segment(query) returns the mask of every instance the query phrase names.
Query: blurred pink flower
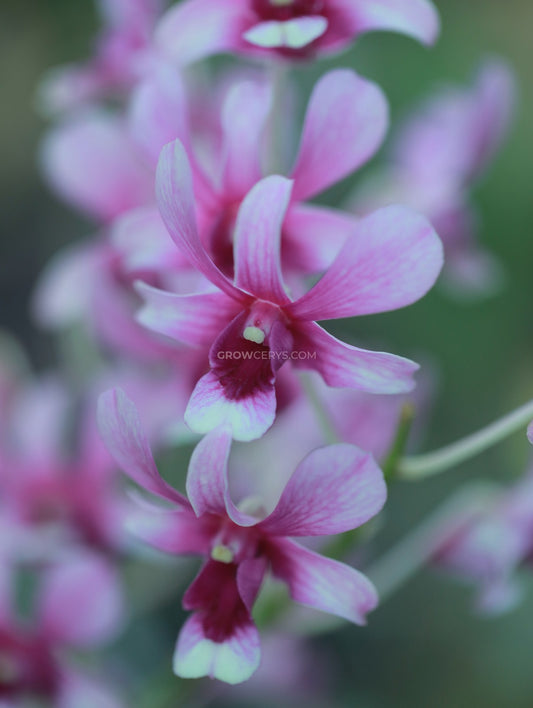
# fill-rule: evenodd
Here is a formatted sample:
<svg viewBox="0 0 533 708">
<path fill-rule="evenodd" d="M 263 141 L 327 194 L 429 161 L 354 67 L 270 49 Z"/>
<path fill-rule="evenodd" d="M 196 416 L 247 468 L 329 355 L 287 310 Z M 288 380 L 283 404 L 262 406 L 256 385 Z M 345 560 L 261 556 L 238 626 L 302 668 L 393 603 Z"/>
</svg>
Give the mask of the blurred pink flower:
<svg viewBox="0 0 533 708">
<path fill-rule="evenodd" d="M 347 47 L 362 33 L 374 30 L 391 30 L 411 36 L 427 44 L 435 42 L 439 29 L 439 20 L 434 5 L 428 0 L 188 0 L 170 9 L 162 18 L 156 29 L 155 44 L 180 66 L 220 52 L 265 56 L 271 55 L 291 59 L 309 59 L 318 54 L 337 52 Z"/>
<path fill-rule="evenodd" d="M 313 321 L 389 311 L 417 301 L 433 284 L 442 266 L 442 250 L 439 239 L 427 221 L 414 212 L 400 207 L 385 208 L 358 222 L 325 275 L 308 292 L 294 302 L 289 298 L 281 275 L 280 260 L 281 228 L 291 197 L 292 181 L 275 175 L 261 180 L 249 193 L 239 209 L 234 237 L 235 277 L 232 282 L 217 268 L 201 241 L 196 224 L 192 175 L 184 148 L 178 141 L 163 148 L 158 168 L 157 187 L 160 212 L 177 246 L 217 289 L 183 297 L 139 283 L 138 291 L 146 301 L 138 320 L 155 331 L 209 352 L 210 372 L 199 380 L 186 410 L 186 422 L 196 432 L 205 433 L 223 423 L 231 426 L 234 439 L 251 440 L 261 436 L 274 422 L 276 404 L 274 385 L 277 372 L 286 360 L 298 367 L 317 370 L 329 386 L 354 388 L 376 393 L 398 393 L 413 388 L 412 376 L 418 365 L 402 357 L 358 349 L 335 339 Z"/>
<path fill-rule="evenodd" d="M 481 612 L 495 614 L 509 610 L 516 605 L 521 595 L 521 587 L 518 576 L 518 569 L 525 564 L 529 564 L 533 555 L 533 473 L 529 472 L 517 483 L 507 490 L 502 490 L 492 502 L 487 503 L 486 509 L 450 527 L 434 560 L 438 566 L 476 587 L 476 606 Z"/>
<path fill-rule="evenodd" d="M 123 617 L 122 596 L 117 592 L 118 582 L 115 571 L 100 557 L 85 551 L 78 551 L 75 556 L 65 557 L 40 571 L 32 623 L 17 616 L 13 595 L 15 569 L 4 557 L 0 557 L 0 704 L 22 708 L 29 697 L 48 700 L 59 708 L 77 708 L 86 705 L 97 705 L 102 708 L 118 708 L 122 705 L 103 683 L 71 665 L 64 656 L 66 649 L 86 650 L 100 646 L 113 638 L 121 628 Z"/>
<path fill-rule="evenodd" d="M 238 683 L 250 678 L 260 661 L 259 636 L 251 617 L 251 611 L 269 565 L 274 575 L 287 583 L 292 598 L 298 602 L 363 624 L 366 614 L 377 605 L 377 595 L 371 583 L 362 575 L 348 566 L 321 556 L 289 540 L 288 536 L 319 536 L 340 533 L 359 526 L 378 513 L 386 499 L 386 487 L 381 472 L 371 457 L 352 446 L 343 444 L 317 450 L 302 461 L 285 488 L 273 512 L 267 516 L 260 508 L 248 506 L 248 512 L 235 506 L 229 497 L 227 467 L 232 437 L 226 429 L 219 428 L 204 438 L 196 448 L 191 459 L 187 481 L 188 500 L 165 482 L 159 475 L 135 408 L 121 391 L 114 390 L 102 395 L 99 404 L 99 423 L 102 435 L 118 465 L 141 487 L 171 503 L 170 509 L 142 503 L 146 513 L 133 530 L 141 538 L 165 552 L 199 554 L 208 559 L 183 598 L 184 608 L 194 611 L 180 634 L 174 657 L 174 671 L 182 677 L 211 676 L 230 683 Z"/>
<path fill-rule="evenodd" d="M 410 205 L 425 214 L 432 222 L 442 239 L 445 250 L 444 282 L 451 292 L 463 296 L 474 296 L 489 292 L 500 283 L 501 277 L 499 265 L 489 253 L 477 243 L 478 219 L 469 199 L 469 191 L 486 169 L 507 135 L 515 101 L 515 82 L 511 71 L 502 61 L 491 60 L 482 66 L 472 87 L 464 88 L 451 87 L 442 90 L 428 100 L 404 126 L 394 144 L 391 164 L 372 178 L 356 193 L 353 205 L 357 211 L 369 211 L 392 202 Z"/>
<path fill-rule="evenodd" d="M 162 10 L 162 0 L 96 0 L 104 26 L 97 39 L 91 59 L 84 64 L 61 67 L 52 70 L 46 76 L 40 88 L 40 101 L 45 112 L 58 112 L 73 109 L 84 103 L 108 96 L 120 96 L 134 85 L 155 60 L 155 52 L 152 46 L 152 35 L 156 21 Z"/>
</svg>

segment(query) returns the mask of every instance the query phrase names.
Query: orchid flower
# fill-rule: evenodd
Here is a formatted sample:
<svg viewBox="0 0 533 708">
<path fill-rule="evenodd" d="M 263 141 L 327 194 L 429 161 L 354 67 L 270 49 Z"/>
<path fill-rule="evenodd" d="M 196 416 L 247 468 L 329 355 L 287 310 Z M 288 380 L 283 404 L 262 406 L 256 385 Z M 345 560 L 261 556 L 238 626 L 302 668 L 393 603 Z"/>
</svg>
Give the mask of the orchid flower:
<svg viewBox="0 0 533 708">
<path fill-rule="evenodd" d="M 80 708 L 91 705 L 107 708 L 118 708 L 122 705 L 102 682 L 68 663 L 64 656 L 66 649 L 84 650 L 97 647 L 111 640 L 121 627 L 123 616 L 122 598 L 117 594 L 118 583 L 114 571 L 99 557 L 84 550 L 40 571 L 36 601 L 35 618 L 31 625 L 17 616 L 14 596 L 14 569 L 5 557 L 0 558 L 0 704 L 15 708 L 24 708 L 29 697 L 43 699 L 60 708 Z"/>
<path fill-rule="evenodd" d="M 97 6 L 104 25 L 95 45 L 93 57 L 86 64 L 61 67 L 53 70 L 46 75 L 40 90 L 40 100 L 45 111 L 53 113 L 78 108 L 81 104 L 88 103 L 109 95 L 119 95 L 131 88 L 150 67 L 155 59 L 155 52 L 152 46 L 153 29 L 162 10 L 162 0 L 97 0 Z"/>
<path fill-rule="evenodd" d="M 469 192 L 485 171 L 508 133 L 515 100 L 515 80 L 510 70 L 502 61 L 492 60 L 482 66 L 472 86 L 465 88 L 452 86 L 442 89 L 424 103 L 405 124 L 394 140 L 391 163 L 371 178 L 357 190 L 352 205 L 356 213 L 364 213 L 394 201 L 416 208 L 430 219 L 443 241 L 446 259 L 443 281 L 450 293 L 465 297 L 477 296 L 493 292 L 501 281 L 501 269 L 495 258 L 478 242 L 479 218 L 471 202 Z"/>
<path fill-rule="evenodd" d="M 268 567 L 287 584 L 292 598 L 298 602 L 362 624 L 366 614 L 377 605 L 376 591 L 368 579 L 350 567 L 319 555 L 290 540 L 289 536 L 320 536 L 340 533 L 359 526 L 378 513 L 386 499 L 386 487 L 382 474 L 371 456 L 350 445 L 342 444 L 316 450 L 304 459 L 295 471 L 271 514 L 267 515 L 257 506 L 235 507 L 228 492 L 227 463 L 231 445 L 231 435 L 223 426 L 202 439 L 191 457 L 187 480 L 188 499 L 174 489 L 160 477 L 134 405 L 121 391 L 116 389 L 101 395 L 98 416 L 102 436 L 120 468 L 145 490 L 170 502 L 172 508 L 150 507 L 153 512 L 134 528 L 135 533 L 153 546 L 169 553 L 202 555 L 207 561 L 185 594 L 183 602 L 185 609 L 194 611 L 180 634 L 174 657 L 174 671 L 182 677 L 211 676 L 230 683 L 239 683 L 249 678 L 258 666 L 260 657 L 259 636 L 251 617 L 251 611 Z"/>
<path fill-rule="evenodd" d="M 155 34 L 155 45 L 180 65 L 186 64 L 220 52 L 266 56 L 270 55 L 292 59 L 308 59 L 318 54 L 337 52 L 347 47 L 362 33 L 374 30 L 387 30 L 399 32 L 415 38 L 426 44 L 434 43 L 439 29 L 439 20 L 434 5 L 428 0 L 188 0 L 170 9 L 161 19 Z"/>
<path fill-rule="evenodd" d="M 217 289 L 185 297 L 140 284 L 137 289 L 147 302 L 138 319 L 153 330 L 198 348 L 209 348 L 210 371 L 198 382 L 185 413 L 186 422 L 195 432 L 206 433 L 221 424 L 229 424 L 237 440 L 251 440 L 261 436 L 274 421 L 276 405 L 274 384 L 277 372 L 286 360 L 298 367 L 317 370 L 329 386 L 354 388 L 375 393 L 397 393 L 411 390 L 416 363 L 400 357 L 359 349 L 335 339 L 313 321 L 390 311 L 418 300 L 433 284 L 442 266 L 442 250 L 439 239 L 427 220 L 406 208 L 393 206 L 379 211 L 360 221 L 327 272 L 309 292 L 292 302 L 282 279 L 280 264 L 281 228 L 291 196 L 292 181 L 273 175 L 258 183 L 242 203 L 237 218 L 234 240 L 235 277 L 232 282 L 213 263 L 201 241 L 196 224 L 191 170 L 184 148 L 178 140 L 163 149 L 157 172 L 157 191 L 161 215 L 175 243 Z"/>
</svg>

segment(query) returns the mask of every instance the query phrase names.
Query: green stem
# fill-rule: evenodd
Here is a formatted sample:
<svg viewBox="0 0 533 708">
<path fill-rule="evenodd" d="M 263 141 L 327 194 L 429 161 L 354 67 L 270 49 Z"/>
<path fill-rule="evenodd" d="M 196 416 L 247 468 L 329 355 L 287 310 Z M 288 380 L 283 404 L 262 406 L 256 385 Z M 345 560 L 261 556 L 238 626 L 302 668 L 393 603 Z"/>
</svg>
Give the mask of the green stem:
<svg viewBox="0 0 533 708">
<path fill-rule="evenodd" d="M 396 470 L 397 477 L 408 480 L 417 480 L 432 476 L 449 469 L 483 452 L 515 432 L 525 427 L 533 418 L 533 400 L 482 429 L 456 442 L 430 453 L 405 458 L 398 462 Z"/>
<path fill-rule="evenodd" d="M 450 534 L 454 534 L 458 528 L 487 509 L 496 497 L 499 490 L 498 486 L 485 482 L 477 482 L 464 487 L 450 498 L 435 512 L 386 553 L 370 567 L 364 571 L 376 586 L 381 602 L 389 597 L 417 572 L 425 564 L 430 560 L 446 541 Z"/>
</svg>

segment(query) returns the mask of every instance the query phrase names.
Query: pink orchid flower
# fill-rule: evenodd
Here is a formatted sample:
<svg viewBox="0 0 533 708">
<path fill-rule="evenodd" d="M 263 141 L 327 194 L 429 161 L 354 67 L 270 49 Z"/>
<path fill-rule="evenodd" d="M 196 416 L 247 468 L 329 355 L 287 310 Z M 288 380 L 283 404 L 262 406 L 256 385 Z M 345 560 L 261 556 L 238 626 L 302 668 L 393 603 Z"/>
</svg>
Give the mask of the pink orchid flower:
<svg viewBox="0 0 533 708">
<path fill-rule="evenodd" d="M 425 214 L 432 222 L 443 241 L 446 259 L 443 281 L 450 293 L 465 297 L 477 296 L 493 292 L 501 281 L 501 269 L 495 258 L 478 243 L 479 218 L 470 201 L 469 192 L 485 171 L 497 152 L 508 132 L 515 100 L 515 82 L 511 70 L 501 61 L 491 60 L 482 66 L 471 87 L 449 87 L 441 90 L 422 105 L 419 111 L 408 120 L 396 138 L 390 165 L 369 180 L 356 194 L 353 205 L 358 214 L 395 201 L 409 205 Z"/>
<path fill-rule="evenodd" d="M 181 66 L 219 52 L 308 59 L 317 54 L 337 52 L 348 46 L 362 33 L 374 30 L 391 30 L 411 36 L 429 45 L 434 42 L 439 30 L 439 20 L 434 5 L 428 0 L 189 0 L 173 7 L 163 16 L 156 30 L 155 44 Z"/>
<path fill-rule="evenodd" d="M 47 75 L 40 89 L 40 100 L 46 112 L 56 112 L 74 109 L 84 103 L 93 101 L 109 95 L 119 95 L 131 88 L 150 67 L 155 58 L 155 54 L 152 44 L 153 29 L 162 10 L 162 0 L 96 0 L 104 26 L 97 40 L 93 56 L 86 64 L 61 67 L 53 70 Z"/>
<path fill-rule="evenodd" d="M 174 671 L 182 677 L 211 676 L 230 683 L 239 683 L 249 678 L 257 668 L 260 659 L 259 636 L 251 617 L 251 611 L 269 565 L 275 576 L 286 582 L 295 601 L 345 618 L 359 624 L 364 623 L 365 615 L 378 604 L 376 591 L 367 578 L 346 565 L 319 555 L 290 540 L 289 536 L 320 536 L 340 533 L 359 526 L 379 512 L 385 502 L 386 488 L 382 474 L 371 456 L 350 445 L 342 444 L 313 451 L 296 469 L 273 512 L 268 516 L 257 509 L 254 515 L 236 507 L 228 496 L 227 461 L 231 445 L 231 436 L 225 428 L 219 428 L 204 438 L 195 449 L 189 467 L 187 482 L 188 500 L 160 477 L 135 407 L 119 389 L 101 395 L 98 415 L 101 434 L 116 462 L 135 482 L 151 493 L 171 503 L 172 508 L 150 507 L 153 512 L 134 528 L 135 533 L 159 549 L 171 553 L 199 554 L 208 560 L 185 594 L 183 602 L 185 609 L 194 611 L 181 632 L 174 657 Z"/>
<path fill-rule="evenodd" d="M 161 71 L 145 80 L 133 96 L 130 111 L 130 128 L 136 143 L 142 147 L 147 161 L 155 166 L 164 145 L 178 137 L 186 148 L 193 173 L 198 225 L 201 239 L 217 265 L 227 275 L 233 275 L 233 232 L 239 207 L 248 192 L 265 174 L 263 149 L 268 143 L 273 90 L 269 82 L 248 79 L 231 82 L 221 106 L 221 121 L 203 136 L 190 129 L 191 122 L 179 116 L 188 110 L 178 108 L 188 102 L 183 98 L 178 100 L 175 77 Z M 354 219 L 352 215 L 306 202 L 358 169 L 372 157 L 382 143 L 388 124 L 388 109 L 386 99 L 378 86 L 346 68 L 327 72 L 315 85 L 307 109 L 298 154 L 289 175 L 294 181 L 291 202 L 284 221 L 282 259 L 285 266 L 299 276 L 307 272 L 322 272 L 331 262 L 342 244 L 353 229 Z M 143 263 L 164 270 L 173 259 L 167 232 L 155 207 L 131 213 L 115 231 L 115 241 L 130 263 Z"/>
<path fill-rule="evenodd" d="M 515 607 L 523 594 L 518 572 L 523 565 L 530 565 L 533 551 L 533 474 L 530 470 L 519 482 L 508 489 L 499 491 L 494 500 L 488 501 L 485 509 L 454 525 L 445 533 L 441 547 L 434 557 L 435 564 L 476 589 L 476 607 L 480 612 L 488 614 L 500 614 Z"/>
<path fill-rule="evenodd" d="M 102 682 L 70 664 L 65 658 L 65 649 L 85 650 L 100 646 L 113 638 L 121 627 L 123 614 L 122 599 L 116 592 L 118 582 L 113 571 L 98 556 L 82 551 L 40 571 L 34 620 L 30 624 L 17 616 L 13 595 L 14 569 L 5 558 L 0 558 L 0 704 L 15 708 L 23 708 L 29 698 L 45 700 L 58 708 L 75 708 L 92 705 L 102 708 L 118 708 L 122 705 Z"/>
<path fill-rule="evenodd" d="M 112 461 L 97 433 L 94 420 L 94 406 L 85 401 L 73 452 L 67 451 L 67 432 L 71 424 L 72 402 L 62 384 L 50 376 L 30 383 L 20 388 L 4 415 L 0 457 L 0 516 L 10 527 L 10 541 L 17 555 L 38 560 L 58 556 L 71 546 L 89 547 L 109 560 L 124 547 L 123 521 L 126 515 L 126 506 L 118 486 Z"/>
<path fill-rule="evenodd" d="M 311 290 L 293 302 L 287 293 L 280 270 L 280 232 L 291 195 L 292 181 L 275 175 L 258 182 L 243 202 L 238 213 L 234 238 L 235 279 L 231 281 L 216 267 L 201 242 L 196 224 L 191 171 L 184 148 L 178 140 L 163 149 L 158 167 L 157 190 L 161 214 L 176 244 L 217 289 L 184 297 L 140 284 L 137 289 L 147 302 L 138 319 L 150 329 L 203 349 L 210 346 L 209 361 L 211 369 L 198 383 L 186 410 L 186 422 L 196 432 L 205 433 L 221 424 L 229 424 L 237 440 L 250 440 L 261 436 L 274 421 L 276 404 L 274 384 L 277 372 L 286 360 L 298 367 L 317 370 L 329 386 L 354 388 L 376 393 L 397 393 L 410 390 L 417 365 L 402 357 L 359 349 L 335 339 L 313 321 L 390 311 L 418 300 L 433 284 L 442 266 L 442 248 L 436 233 L 424 218 L 404 207 L 388 207 L 360 221 L 324 276 Z"/>
</svg>

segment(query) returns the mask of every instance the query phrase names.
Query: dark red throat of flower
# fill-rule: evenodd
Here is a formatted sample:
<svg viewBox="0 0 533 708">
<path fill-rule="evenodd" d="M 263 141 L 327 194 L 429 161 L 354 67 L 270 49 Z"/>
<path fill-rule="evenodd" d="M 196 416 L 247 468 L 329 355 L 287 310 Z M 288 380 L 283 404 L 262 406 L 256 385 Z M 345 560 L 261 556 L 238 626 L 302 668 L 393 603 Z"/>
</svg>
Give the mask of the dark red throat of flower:
<svg viewBox="0 0 533 708">
<path fill-rule="evenodd" d="M 238 628 L 250 622 L 249 613 L 239 593 L 236 580 L 238 565 L 234 563 L 224 563 L 210 560 L 204 567 L 185 595 L 183 603 L 185 609 L 200 611 L 204 633 L 207 638 L 214 642 L 221 643 L 233 636 Z"/>
<path fill-rule="evenodd" d="M 262 21 L 285 21 L 304 16 L 308 16 L 325 15 L 325 10 L 326 0 L 252 0 L 252 5 L 254 10 Z"/>
<path fill-rule="evenodd" d="M 237 318 L 222 334 L 215 343 L 210 357 L 212 369 L 223 387 L 226 397 L 230 400 L 240 400 L 248 397 L 259 391 L 271 388 L 274 384 L 275 380 L 270 349 L 267 343 L 258 344 L 243 337 L 244 324 L 246 320 L 246 313 L 241 317 Z"/>
<path fill-rule="evenodd" d="M 52 698 L 56 690 L 58 677 L 56 668 L 48 646 L 43 640 L 35 637 L 24 636 L 21 632 L 13 633 L 0 630 L 0 699 L 7 698 L 19 698 L 33 696 L 44 698 Z"/>
</svg>

